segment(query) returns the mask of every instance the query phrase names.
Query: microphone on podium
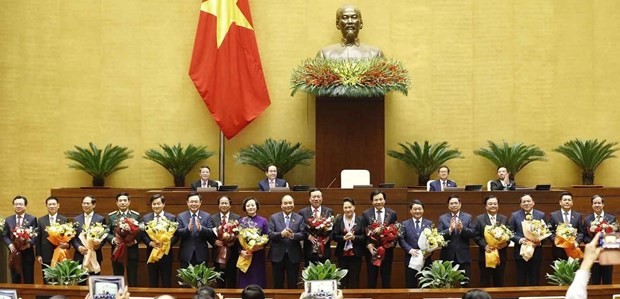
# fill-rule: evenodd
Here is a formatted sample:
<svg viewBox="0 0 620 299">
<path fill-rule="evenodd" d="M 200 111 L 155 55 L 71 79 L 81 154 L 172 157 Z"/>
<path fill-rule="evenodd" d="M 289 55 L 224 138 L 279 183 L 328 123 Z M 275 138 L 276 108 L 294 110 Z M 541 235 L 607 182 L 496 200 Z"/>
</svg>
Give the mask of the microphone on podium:
<svg viewBox="0 0 620 299">
<path fill-rule="evenodd" d="M 330 188 L 335 181 L 336 181 L 337 177 L 334 177 L 334 178 L 331 182 L 326 188 Z"/>
</svg>

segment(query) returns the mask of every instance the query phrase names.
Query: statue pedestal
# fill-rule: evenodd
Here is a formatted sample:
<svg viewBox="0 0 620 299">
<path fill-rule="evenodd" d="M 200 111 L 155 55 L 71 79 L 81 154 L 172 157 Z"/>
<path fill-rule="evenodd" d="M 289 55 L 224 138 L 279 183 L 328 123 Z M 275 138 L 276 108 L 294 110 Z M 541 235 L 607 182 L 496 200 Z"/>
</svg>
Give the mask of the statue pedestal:
<svg viewBox="0 0 620 299">
<path fill-rule="evenodd" d="M 331 187 L 340 188 L 340 172 L 344 169 L 366 169 L 370 171 L 371 183 L 376 187 L 384 181 L 385 169 L 385 140 L 384 97 L 362 98 L 350 98 L 316 97 L 316 187 L 325 188 L 336 178 Z"/>
</svg>

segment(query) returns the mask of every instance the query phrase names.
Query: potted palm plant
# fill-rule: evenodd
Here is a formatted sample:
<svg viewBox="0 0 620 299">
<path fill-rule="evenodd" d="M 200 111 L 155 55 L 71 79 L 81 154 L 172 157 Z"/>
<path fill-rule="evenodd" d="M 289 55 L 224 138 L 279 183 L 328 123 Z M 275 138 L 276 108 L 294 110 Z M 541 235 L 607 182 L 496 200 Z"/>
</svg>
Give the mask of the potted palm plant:
<svg viewBox="0 0 620 299">
<path fill-rule="evenodd" d="M 575 139 L 566 142 L 557 148 L 553 149 L 553 151 L 560 153 L 567 157 L 582 169 L 582 185 L 593 185 L 594 183 L 595 172 L 602 162 L 608 159 L 617 157 L 613 154 L 620 149 L 616 148 L 617 142 L 609 143 L 605 140 L 600 141 L 596 139 L 585 140 Z"/>
<path fill-rule="evenodd" d="M 502 166 L 505 167 L 510 174 L 510 179 L 513 180 L 517 173 L 530 163 L 537 161 L 546 161 L 545 152 L 535 145 L 525 145 L 522 143 L 509 144 L 505 141 L 501 144 L 497 144 L 491 141 L 488 141 L 488 148 L 481 148 L 474 151 L 474 154 L 481 156 L 489 160 L 498 167 Z"/>
<path fill-rule="evenodd" d="M 97 147 L 92 141 L 87 149 L 79 146 L 74 146 L 75 150 L 70 150 L 63 152 L 66 158 L 75 162 L 75 163 L 67 165 L 68 167 L 86 172 L 87 173 L 92 176 L 92 185 L 96 187 L 101 187 L 105 185 L 105 178 L 116 171 L 127 168 L 127 166 L 119 166 L 122 162 L 133 157 L 130 150 L 126 147 L 116 146 L 109 144 L 102 150 Z"/>
<path fill-rule="evenodd" d="M 555 260 L 551 266 L 553 270 L 553 274 L 546 273 L 546 277 L 550 285 L 565 286 L 570 286 L 573 281 L 575 276 L 575 272 L 579 269 L 580 264 L 578 259 L 574 259 L 569 257 L 568 260 L 558 259 L 560 260 Z"/>
<path fill-rule="evenodd" d="M 204 262 L 200 264 L 195 266 L 190 264 L 187 268 L 179 268 L 177 271 L 177 278 L 179 278 L 179 284 L 189 286 L 195 289 L 199 289 L 203 286 L 208 286 L 213 284 L 218 280 L 223 280 L 221 277 L 222 273 L 217 271 L 213 268 L 207 267 Z"/>
<path fill-rule="evenodd" d="M 389 156 L 402 161 L 415 170 L 418 176 L 418 185 L 422 186 L 426 184 L 433 172 L 434 172 L 448 161 L 457 158 L 463 158 L 462 153 L 457 149 L 450 149 L 450 145 L 445 141 L 431 144 L 428 140 L 421 144 L 416 141 L 413 144 L 408 142 L 406 144 L 398 143 L 402 150 L 402 153 L 391 149 L 387 153 Z"/>
<path fill-rule="evenodd" d="M 198 163 L 214 155 L 214 152 L 207 151 L 206 146 L 195 146 L 191 143 L 185 148 L 179 143 L 176 145 L 172 146 L 165 144 L 160 144 L 161 151 L 154 149 L 150 149 L 145 152 L 144 158 L 152 161 L 164 167 L 173 177 L 175 187 L 185 187 L 185 177 L 194 167 Z"/>
<path fill-rule="evenodd" d="M 310 261 L 309 266 L 303 269 L 301 277 L 301 283 L 306 281 L 321 280 L 336 280 L 339 286 L 341 281 L 348 273 L 348 269 L 343 269 L 337 268 L 336 264 L 332 264 L 330 260 L 326 260 L 324 263 L 320 262 L 314 263 Z"/>
<path fill-rule="evenodd" d="M 315 155 L 314 151 L 302 147 L 301 143 L 292 144 L 286 140 L 276 140 L 269 138 L 262 144 L 253 144 L 240 150 L 234 157 L 238 164 L 245 164 L 253 166 L 264 172 L 269 165 L 275 165 L 278 170 L 278 178 L 282 179 L 284 175 L 298 165 L 308 165 L 308 160 L 312 159 Z"/>
<path fill-rule="evenodd" d="M 465 274 L 465 270 L 460 270 L 458 264 L 454 265 L 452 261 L 446 261 L 436 260 L 429 266 L 423 269 L 417 274 L 419 277 L 420 288 L 431 288 L 435 289 L 440 288 L 444 289 L 447 288 L 454 288 L 459 287 L 470 279 Z"/>
<path fill-rule="evenodd" d="M 88 277 L 88 270 L 82 267 L 82 263 L 68 259 L 62 261 L 57 263 L 53 268 L 48 265 L 44 265 L 43 273 L 44 279 L 48 284 L 53 285 L 77 285 L 81 282 L 85 281 Z"/>
</svg>

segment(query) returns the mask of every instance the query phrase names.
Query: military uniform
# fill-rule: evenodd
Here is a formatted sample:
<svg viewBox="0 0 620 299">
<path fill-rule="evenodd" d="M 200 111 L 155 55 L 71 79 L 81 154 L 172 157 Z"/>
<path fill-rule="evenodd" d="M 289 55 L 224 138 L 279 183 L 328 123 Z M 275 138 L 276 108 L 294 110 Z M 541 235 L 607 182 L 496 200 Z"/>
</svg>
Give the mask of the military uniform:
<svg viewBox="0 0 620 299">
<path fill-rule="evenodd" d="M 133 245 L 127 247 L 126 257 L 127 261 L 126 265 L 127 271 L 127 281 L 129 286 L 133 287 L 137 286 L 138 276 L 138 265 L 139 253 L 138 244 L 140 240 L 140 234 L 138 234 Z M 126 217 L 132 218 L 141 223 L 141 218 L 138 212 L 132 210 L 128 210 L 124 212 L 117 210 L 108 214 L 107 224 L 109 228 L 109 233 L 106 239 L 112 246 L 112 252 L 114 252 L 116 245 L 112 241 L 116 235 L 116 228 L 120 219 Z M 113 271 L 113 275 L 124 275 L 125 271 L 125 266 L 122 262 L 112 261 Z"/>
</svg>

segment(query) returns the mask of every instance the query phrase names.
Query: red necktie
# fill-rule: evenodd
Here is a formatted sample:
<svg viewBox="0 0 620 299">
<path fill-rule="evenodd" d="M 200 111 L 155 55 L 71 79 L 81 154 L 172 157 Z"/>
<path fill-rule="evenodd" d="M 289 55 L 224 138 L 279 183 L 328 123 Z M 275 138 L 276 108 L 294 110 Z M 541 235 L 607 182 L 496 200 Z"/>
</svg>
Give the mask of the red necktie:
<svg viewBox="0 0 620 299">
<path fill-rule="evenodd" d="M 17 226 L 20 227 L 22 226 L 22 217 L 23 216 L 19 215 L 17 217 Z"/>
</svg>

